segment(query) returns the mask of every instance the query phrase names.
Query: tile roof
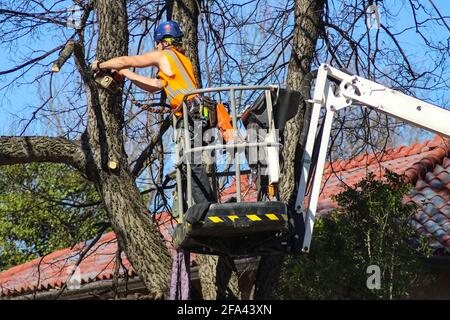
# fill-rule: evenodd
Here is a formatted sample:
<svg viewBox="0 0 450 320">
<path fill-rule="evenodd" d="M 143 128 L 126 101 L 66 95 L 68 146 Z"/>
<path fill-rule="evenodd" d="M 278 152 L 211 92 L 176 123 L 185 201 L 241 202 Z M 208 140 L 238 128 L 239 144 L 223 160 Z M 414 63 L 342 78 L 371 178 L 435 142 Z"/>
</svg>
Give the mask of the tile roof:
<svg viewBox="0 0 450 320">
<path fill-rule="evenodd" d="M 343 183 L 353 185 L 366 176 L 368 172 L 373 172 L 377 177 L 381 177 L 387 169 L 401 174 L 405 174 L 407 178 L 415 187 L 411 193 L 409 200 L 424 206 L 418 211 L 411 222 L 417 232 L 428 237 L 432 248 L 444 253 L 450 253 L 450 145 L 437 136 L 434 140 L 387 150 L 383 153 L 375 154 L 365 154 L 350 160 L 344 160 L 326 164 L 322 184 L 322 191 L 319 199 L 318 212 L 319 217 L 325 215 L 336 207 L 336 203 L 332 200 L 332 196 L 343 190 Z M 86 243 L 81 243 L 74 247 L 57 251 L 49 255 L 15 267 L 0 273 L 0 297 L 5 296 L 26 294 L 38 290 L 59 289 L 66 281 L 72 266 L 74 265 Z M 113 278 L 115 264 L 115 254 L 117 247 L 114 234 L 111 232 L 104 235 L 99 241 L 89 252 L 87 256 L 80 265 L 80 274 L 81 284 Z M 160 214 L 155 219 L 170 249 L 170 243 L 173 221 L 169 214 Z M 248 180 L 244 176 L 241 182 L 244 199 L 250 202 L 256 198 L 256 191 L 252 188 L 248 189 Z M 137 276 L 127 258 L 123 256 L 123 263 L 130 277 Z M 228 188 L 222 194 L 223 199 L 233 196 L 235 192 L 235 184 Z M 121 267 L 120 274 L 124 275 L 125 270 Z"/>
<path fill-rule="evenodd" d="M 411 223 L 418 233 L 428 238 L 430 247 L 444 254 L 450 254 L 450 143 L 437 136 L 433 140 L 388 150 L 381 154 L 362 155 L 348 161 L 338 161 L 326 164 L 318 208 L 318 216 L 325 215 L 337 207 L 331 197 L 342 191 L 344 184 L 352 186 L 366 176 L 369 172 L 373 172 L 377 177 L 383 176 L 386 169 L 406 176 L 406 180 L 415 185 L 407 200 L 417 204 L 421 207 L 412 219 Z"/>
<path fill-rule="evenodd" d="M 72 248 L 67 248 L 52 253 L 42 258 L 35 259 L 27 263 L 8 269 L 0 274 L 0 297 L 3 296 L 32 293 L 37 291 L 61 288 L 65 283 L 81 253 L 88 243 L 81 243 Z M 102 236 L 100 240 L 93 247 L 82 261 L 74 277 L 81 276 L 77 280 L 82 284 L 100 280 L 112 279 L 115 266 L 115 255 L 117 247 L 114 233 L 110 232 Z M 128 259 L 123 255 L 123 264 L 128 270 L 128 275 L 131 277 L 136 276 Z M 121 274 L 124 275 L 124 269 L 121 267 Z"/>
<path fill-rule="evenodd" d="M 39 291 L 61 288 L 66 282 L 78 260 L 82 252 L 92 243 L 88 241 L 77 244 L 72 248 L 67 248 L 56 251 L 48 255 L 14 267 L 0 273 L 0 297 L 30 294 Z M 109 280 L 113 278 L 116 262 L 117 241 L 114 232 L 110 232 L 103 235 L 93 247 L 88 252 L 80 264 L 70 283 L 83 285 L 84 284 L 102 280 Z M 168 214 L 161 214 L 154 218 L 165 239 L 170 250 L 172 220 Z M 119 268 L 119 276 L 124 277 L 126 273 L 130 279 L 137 276 L 125 254 L 122 251 L 122 264 Z"/>
</svg>

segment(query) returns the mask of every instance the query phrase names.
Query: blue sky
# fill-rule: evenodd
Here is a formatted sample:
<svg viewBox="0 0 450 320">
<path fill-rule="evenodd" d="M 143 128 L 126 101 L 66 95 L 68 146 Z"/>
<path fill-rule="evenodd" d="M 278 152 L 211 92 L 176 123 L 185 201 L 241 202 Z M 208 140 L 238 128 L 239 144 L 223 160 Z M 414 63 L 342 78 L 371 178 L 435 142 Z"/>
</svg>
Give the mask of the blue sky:
<svg viewBox="0 0 450 320">
<path fill-rule="evenodd" d="M 39 96 L 39 92 L 45 92 L 48 88 L 48 80 L 42 81 L 38 85 L 32 84 L 15 85 L 6 91 L 0 91 L 0 135 L 18 134 L 20 124 L 17 118 L 30 118 L 33 111 L 43 101 Z M 3 63 L 0 70 L 9 69 L 29 58 L 30 50 L 48 50 L 62 43 L 61 36 L 66 39 L 73 31 L 67 28 L 61 32 L 51 32 L 51 30 L 42 30 L 42 32 L 33 34 L 33 37 L 25 37 L 17 41 L 13 49 L 9 50 L 0 44 L 0 58 Z M 429 54 L 425 45 L 420 44 L 419 38 L 414 30 L 410 30 L 399 36 L 399 41 L 413 62 L 415 68 L 420 69 L 422 64 L 427 64 Z M 394 25 L 390 25 L 390 29 L 393 33 L 411 24 L 410 17 L 407 13 L 409 8 L 404 1 L 392 1 L 391 8 L 398 15 Z M 450 97 L 448 88 L 432 91 L 417 92 L 418 97 L 450 108 L 448 104 Z M 450 0 L 434 0 L 435 4 L 444 16 L 450 17 Z M 449 34 L 447 29 L 443 27 L 434 30 L 429 30 L 430 33 L 435 33 L 437 38 L 449 41 Z M 36 123 L 27 130 L 26 134 L 43 134 L 45 130 L 42 124 Z M 63 74 L 56 74 L 53 78 L 53 85 L 57 87 L 66 86 L 62 82 Z M 17 73 L 6 76 L 0 76 L 0 87 L 19 74 Z M 48 69 L 43 67 L 38 67 L 31 73 L 28 79 Z M 432 10 L 429 1 L 422 1 L 423 5 L 428 9 Z M 55 54 L 45 60 L 48 63 L 55 59 Z M 58 103 L 67 103 L 63 97 Z M 385 17 L 381 11 L 382 22 Z M 447 19 L 447 24 L 450 24 L 450 19 Z M 149 44 L 146 49 L 152 49 Z M 72 2 L 68 1 L 67 6 Z"/>
</svg>

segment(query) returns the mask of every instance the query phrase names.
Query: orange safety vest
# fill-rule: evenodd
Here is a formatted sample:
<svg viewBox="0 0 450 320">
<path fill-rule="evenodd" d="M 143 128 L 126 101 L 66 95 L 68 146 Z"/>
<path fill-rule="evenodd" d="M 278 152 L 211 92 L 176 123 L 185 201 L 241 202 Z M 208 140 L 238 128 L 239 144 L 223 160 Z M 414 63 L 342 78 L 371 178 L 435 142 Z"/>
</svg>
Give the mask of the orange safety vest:
<svg viewBox="0 0 450 320">
<path fill-rule="evenodd" d="M 197 84 L 195 79 L 194 72 L 191 61 L 184 55 L 173 48 L 168 48 L 162 51 L 163 53 L 168 59 L 173 76 L 169 77 L 160 70 L 158 72 L 158 77 L 163 83 L 165 93 L 170 106 L 174 109 L 178 108 L 182 102 L 184 95 L 189 91 L 197 89 Z M 195 96 L 186 98 L 189 100 Z"/>
</svg>

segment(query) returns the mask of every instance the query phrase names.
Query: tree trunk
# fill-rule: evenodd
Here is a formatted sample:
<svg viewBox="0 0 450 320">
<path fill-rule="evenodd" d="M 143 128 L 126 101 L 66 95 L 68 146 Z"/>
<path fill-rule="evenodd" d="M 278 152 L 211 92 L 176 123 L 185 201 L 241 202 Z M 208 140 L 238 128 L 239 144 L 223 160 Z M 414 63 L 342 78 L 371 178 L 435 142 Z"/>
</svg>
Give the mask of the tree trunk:
<svg viewBox="0 0 450 320">
<path fill-rule="evenodd" d="M 310 93 L 310 84 L 306 77 L 310 71 L 315 52 L 317 41 L 321 30 L 322 18 L 324 7 L 324 0 L 297 0 L 295 4 L 295 19 L 293 40 L 291 57 L 288 68 L 287 82 L 287 88 L 290 89 L 300 91 L 305 99 L 309 97 Z M 299 173 L 299 159 L 301 159 L 302 147 L 305 141 L 307 130 L 305 123 L 310 118 L 309 110 L 303 102 L 298 108 L 296 116 L 287 122 L 284 132 L 284 143 L 283 154 L 284 164 L 280 186 L 281 199 L 288 204 L 288 210 L 292 211 L 297 188 L 297 180 Z M 275 255 L 273 256 L 263 256 L 258 267 L 257 278 L 255 286 L 255 299 L 270 299 L 274 298 L 275 287 L 281 271 L 284 255 Z"/>
<path fill-rule="evenodd" d="M 195 77 L 200 88 L 202 87 L 201 76 L 201 71 L 198 52 L 198 17 L 200 10 L 200 3 L 196 0 L 167 0 L 166 2 L 168 10 L 167 11 L 167 19 L 175 21 L 179 23 L 184 34 L 183 41 L 183 47 L 184 47 L 186 56 L 190 59 L 193 65 Z"/>
<path fill-rule="evenodd" d="M 196 258 L 199 264 L 199 275 L 201 283 L 202 294 L 203 300 L 236 300 L 241 298 L 242 296 L 238 281 L 238 275 L 235 271 L 234 260 L 228 257 L 220 257 L 208 255 L 200 255 Z"/>
<path fill-rule="evenodd" d="M 320 33 L 324 6 L 324 0 L 297 0 L 295 11 L 295 22 L 293 42 L 293 48 L 288 68 L 288 72 L 286 84 L 288 89 L 300 91 L 302 95 L 306 100 L 310 95 L 310 83 L 307 76 L 310 71 L 315 52 L 316 44 Z M 288 122 L 284 131 L 284 143 L 283 156 L 284 160 L 283 177 L 280 185 L 282 200 L 291 203 L 295 199 L 296 179 L 299 177 L 297 173 L 299 168 L 296 155 L 303 150 L 301 147 L 304 143 L 308 128 L 304 128 L 305 120 L 309 120 L 309 114 L 305 104 L 301 104 L 295 117 Z"/>
<path fill-rule="evenodd" d="M 122 135 L 123 119 L 122 98 L 120 94 L 113 95 L 102 89 L 98 89 L 98 100 L 95 87 L 88 86 L 87 90 L 88 102 L 88 129 L 84 141 L 89 146 L 97 171 L 95 182 L 103 201 L 120 246 L 126 253 L 128 258 L 148 289 L 159 298 L 167 296 L 171 266 L 169 253 L 161 235 L 153 223 L 130 171 Z M 97 53 L 97 59 L 104 60 L 128 54 L 128 40 L 127 17 L 125 0 L 116 1 L 113 6 L 109 0 L 98 0 L 94 3 L 97 10 L 99 31 Z M 118 164 L 117 168 L 111 170 L 108 166 L 108 161 L 113 161 Z"/>
</svg>

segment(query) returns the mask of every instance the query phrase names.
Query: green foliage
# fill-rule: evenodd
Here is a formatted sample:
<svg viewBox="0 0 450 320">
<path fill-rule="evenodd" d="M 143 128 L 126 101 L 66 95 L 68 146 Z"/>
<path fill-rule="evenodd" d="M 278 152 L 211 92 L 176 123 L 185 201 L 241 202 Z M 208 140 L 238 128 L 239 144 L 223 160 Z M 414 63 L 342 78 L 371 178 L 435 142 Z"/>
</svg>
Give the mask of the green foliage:
<svg viewBox="0 0 450 320">
<path fill-rule="evenodd" d="M 101 200 L 94 188 L 75 171 L 70 169 L 66 165 L 33 163 L 34 164 L 5 166 L 0 167 L 0 270 L 28 261 L 36 257 L 44 255 L 58 249 L 73 245 L 74 243 L 92 238 L 100 228 L 102 223 L 106 220 L 105 213 L 97 203 Z M 96 205 L 86 205 L 92 203 Z"/>
<path fill-rule="evenodd" d="M 372 173 L 353 187 L 348 187 L 335 198 L 339 207 L 328 216 L 317 220 L 310 255 L 297 257 L 288 257 L 285 263 L 278 290 L 279 297 L 283 299 L 390 299 L 407 298 L 410 291 L 417 283 L 417 278 L 423 268 L 416 255 L 418 251 L 411 244 L 410 240 L 416 235 L 409 222 L 410 217 L 416 210 L 415 206 L 409 203 L 404 203 L 404 197 L 409 193 L 411 186 L 404 183 L 402 177 L 389 171 L 383 181 L 377 180 Z M 369 275 L 366 268 L 371 265 L 380 266 L 381 276 L 381 288 L 369 290 L 366 285 Z M 422 253 L 428 254 L 426 246 L 421 246 Z"/>
</svg>

